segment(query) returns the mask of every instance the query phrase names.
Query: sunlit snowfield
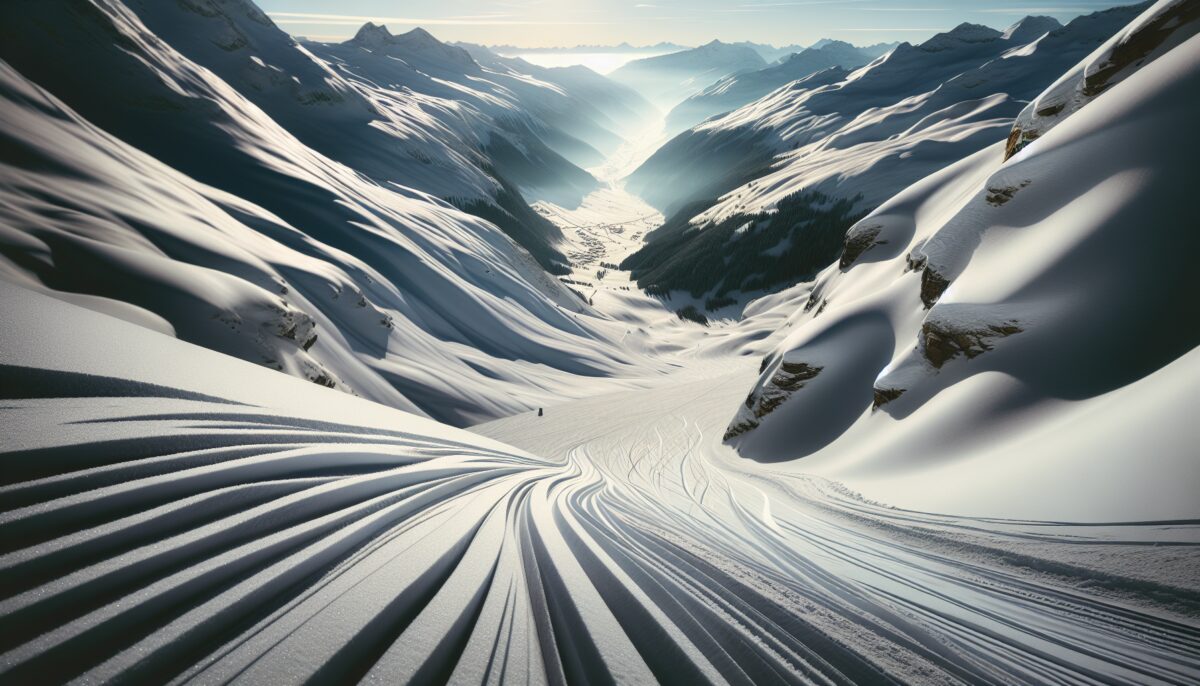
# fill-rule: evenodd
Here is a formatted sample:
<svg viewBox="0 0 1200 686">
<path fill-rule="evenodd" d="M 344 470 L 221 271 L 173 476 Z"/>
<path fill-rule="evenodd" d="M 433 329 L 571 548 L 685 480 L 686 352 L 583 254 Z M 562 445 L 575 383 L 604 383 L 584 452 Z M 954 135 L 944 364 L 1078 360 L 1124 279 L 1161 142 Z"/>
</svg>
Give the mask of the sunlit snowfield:
<svg viewBox="0 0 1200 686">
<path fill-rule="evenodd" d="M 255 202 L 195 179 L 101 129 L 5 64 L 0 66 L 0 113 L 29 149 L 0 167 L 3 239 L 29 251 L 0 271 L 0 683 L 266 683 L 1195 684 L 1200 678 L 1200 530 L 1192 424 L 1200 348 L 1161 358 L 1139 377 L 1104 386 L 1123 360 L 1102 346 L 1127 321 L 1141 352 L 1168 338 L 1141 301 L 1171 294 L 1185 238 L 1167 242 L 1198 151 L 1192 120 L 1200 91 L 1200 37 L 1192 37 L 1095 101 L 1031 108 L 1064 121 L 1024 121 L 1038 145 L 1010 156 L 1005 138 L 1026 103 L 980 94 L 992 78 L 1020 81 L 1046 30 L 1015 47 L 982 26 L 901 54 L 947 77 L 883 107 L 898 82 L 883 59 L 877 84 L 867 69 L 823 92 L 833 99 L 868 92 L 862 117 L 807 113 L 785 87 L 691 130 L 687 152 L 775 145 L 782 153 L 759 178 L 720 196 L 711 216 L 776 210 L 779 198 L 833 179 L 879 195 L 880 207 L 850 230 L 868 236 L 860 253 L 792 286 L 740 293 L 711 308 L 685 290 L 651 296 L 621 264 L 668 218 L 628 183 L 675 135 L 668 112 L 649 108 L 584 165 L 594 184 L 576 194 L 543 178 L 572 172 L 564 157 L 536 148 L 555 168 L 522 186 L 532 210 L 559 228 L 569 271 L 553 277 L 497 228 L 439 199 L 490 186 L 468 141 L 503 139 L 490 122 L 571 90 L 498 61 L 482 66 L 424 33 L 406 34 L 402 59 L 387 52 L 396 37 L 369 25 L 352 45 L 267 43 L 269 22 L 245 21 L 247 33 L 337 85 L 338 99 L 294 93 L 291 80 L 244 70 L 230 46 L 196 38 L 228 70 L 217 76 L 141 32 L 135 11 L 117 10 L 105 28 L 125 37 L 114 50 L 124 68 L 158 70 L 133 84 L 153 94 L 197 93 L 195 128 L 237 132 L 222 161 L 247 175 Z M 375 180 L 299 140 L 264 111 L 273 107 L 300 120 L 321 109 L 315 140 L 375 163 L 379 131 L 400 132 L 422 190 Z M 33 277 L 93 254 L 141 300 L 54 291 Z M 927 325 L 965 325 L 967 334 L 1006 332 L 932 365 Z M 638 54 L 520 54 L 533 64 L 615 71 Z M 721 160 L 683 155 L 658 161 L 677 180 L 723 168 Z M 992 55 L 962 85 L 954 51 Z M 765 219 L 745 220 L 718 249 L 727 254 Z M 1083 339 L 1102 352 L 1096 366 L 1077 365 Z M 927 303 L 935 266 L 951 277 Z M 1082 65 L 1055 86 L 1075 95 Z M 678 315 L 688 305 L 708 314 L 704 325 Z M 1109 279 L 1116 273 L 1139 285 L 1135 297 Z M 1126 240 L 1130 215 L 1147 242 Z M 151 2 L 146 15 L 184 11 Z M 222 78 L 264 98 L 253 104 Z M 1084 27 L 1083 54 L 1100 44 Z"/>
</svg>

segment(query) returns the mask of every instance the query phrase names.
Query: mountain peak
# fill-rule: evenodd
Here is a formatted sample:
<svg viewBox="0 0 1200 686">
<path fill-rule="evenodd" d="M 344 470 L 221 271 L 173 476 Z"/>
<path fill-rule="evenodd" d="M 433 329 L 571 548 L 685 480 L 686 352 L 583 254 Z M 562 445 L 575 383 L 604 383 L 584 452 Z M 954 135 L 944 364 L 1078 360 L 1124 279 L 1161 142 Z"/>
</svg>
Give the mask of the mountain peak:
<svg viewBox="0 0 1200 686">
<path fill-rule="evenodd" d="M 1010 26 L 1003 34 L 1003 39 L 1019 43 L 1026 43 L 1034 40 L 1049 32 L 1062 28 L 1062 24 L 1057 20 L 1048 16 L 1032 16 L 1027 16 Z"/>
<path fill-rule="evenodd" d="M 839 40 L 823 40 L 822 44 L 818 47 L 810 48 L 816 50 L 831 50 L 829 51 L 855 49 L 855 46 L 847 42 Z"/>
<path fill-rule="evenodd" d="M 358 31 L 350 42 L 368 45 L 379 45 L 390 41 L 394 37 L 385 25 L 366 22 Z"/>
<path fill-rule="evenodd" d="M 409 31 L 396 37 L 403 39 L 407 39 L 413 41 L 419 40 L 424 41 L 441 42 L 426 30 L 420 27 L 415 27 Z"/>
<path fill-rule="evenodd" d="M 961 40 L 973 42 L 978 41 L 995 39 L 1003 35 L 998 30 L 984 25 L 967 22 L 963 22 L 950 31 L 943 34 L 957 38 Z"/>
<path fill-rule="evenodd" d="M 1000 31 L 983 25 L 964 22 L 948 32 L 939 33 L 918 46 L 927 51 L 939 51 L 949 49 L 964 44 L 982 43 L 1000 39 L 1003 35 Z"/>
</svg>

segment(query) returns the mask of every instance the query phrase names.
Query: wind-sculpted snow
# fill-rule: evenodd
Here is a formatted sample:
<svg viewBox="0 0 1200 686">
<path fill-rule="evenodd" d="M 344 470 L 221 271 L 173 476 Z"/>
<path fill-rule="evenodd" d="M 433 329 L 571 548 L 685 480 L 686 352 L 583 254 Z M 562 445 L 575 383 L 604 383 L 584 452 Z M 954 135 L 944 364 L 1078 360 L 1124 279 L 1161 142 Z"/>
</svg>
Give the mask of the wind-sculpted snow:
<svg viewBox="0 0 1200 686">
<path fill-rule="evenodd" d="M 1015 121 L 1005 151 L 1006 159 L 1068 117 L 1096 97 L 1146 64 L 1179 45 L 1200 31 L 1200 5 L 1182 0 L 1160 2 L 1108 41 L 1059 79 L 1025 107 Z"/>
<path fill-rule="evenodd" d="M 877 506 L 815 478 L 790 476 L 735 459 L 715 433 L 743 374 L 703 378 L 578 402 L 489 424 L 479 432 L 520 443 L 535 454 L 279 375 L 13 286 L 0 287 L 0 373 L 3 485 L 0 489 L 0 679 L 16 684 L 65 681 L 240 682 L 793 683 L 1002 683 L 1040 681 L 1188 683 L 1200 670 L 1194 521 L 1107 525 L 949 517 Z"/>
<path fill-rule="evenodd" d="M 247 102 L 230 93 L 227 102 L 254 148 L 251 163 L 226 142 L 207 146 L 205 159 L 227 159 L 232 165 L 223 181 L 243 195 L 217 190 L 110 136 L 11 69 L 0 63 L 0 110 L 5 157 L 0 163 L 0 277 L 262 365 L 404 409 L 431 413 L 446 421 L 466 423 L 525 409 L 581 386 L 578 378 L 608 376 L 631 360 L 608 344 L 596 320 L 575 318 L 584 305 L 493 226 L 413 190 L 381 187 L 297 142 Z"/>
<path fill-rule="evenodd" d="M 1194 161 L 1200 153 L 1200 137 L 1191 121 L 1200 102 L 1200 38 L 1194 35 L 1127 76 L 1006 161 L 1002 140 L 899 193 L 850 229 L 843 258 L 813 282 L 807 306 L 792 319 L 793 332 L 764 360 L 760 380 L 729 427 L 729 437 L 744 455 L 766 461 L 794 461 L 794 468 L 829 475 L 881 499 L 929 507 L 1004 508 L 1014 491 L 1021 494 L 1011 505 L 1067 508 L 1077 516 L 1167 517 L 1196 515 L 1192 491 L 1200 476 L 1188 380 L 1198 373 L 1200 329 L 1186 311 L 1198 236 L 1179 219 L 1191 212 Z M 802 365 L 823 371 L 798 389 L 787 371 Z M 1150 22 L 1170 3 L 1161 3 L 1134 23 Z"/>
</svg>

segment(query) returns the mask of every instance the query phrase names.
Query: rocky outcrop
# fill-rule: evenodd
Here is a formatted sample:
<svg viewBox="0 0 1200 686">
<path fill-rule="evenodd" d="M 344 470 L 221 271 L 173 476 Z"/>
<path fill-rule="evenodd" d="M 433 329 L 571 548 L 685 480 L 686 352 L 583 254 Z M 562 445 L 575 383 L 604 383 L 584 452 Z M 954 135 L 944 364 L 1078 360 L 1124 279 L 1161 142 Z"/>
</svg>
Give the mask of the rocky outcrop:
<svg viewBox="0 0 1200 686">
<path fill-rule="evenodd" d="M 1026 187 L 1030 184 L 1030 180 L 1024 180 L 1019 185 L 1000 187 L 988 187 L 986 190 L 986 202 L 993 207 L 998 207 L 1005 204 L 1013 198 L 1018 191 Z"/>
<path fill-rule="evenodd" d="M 877 224 L 853 227 L 846 235 L 844 247 L 839 266 L 844 271 L 850 267 L 865 252 L 876 245 L 888 243 L 885 241 L 881 241 L 877 239 L 883 227 Z"/>
<path fill-rule="evenodd" d="M 775 410 L 793 394 L 819 375 L 823 368 L 801 362 L 797 363 L 783 361 L 768 381 L 747 397 L 743 407 L 724 435 L 724 440 L 729 440 L 756 428 L 760 425 L 762 419 Z"/>
<path fill-rule="evenodd" d="M 1157 7 L 1099 51 L 1094 60 L 1082 64 L 1051 86 L 1023 110 L 1015 121 L 1005 148 L 1006 161 L 1120 81 L 1196 33 L 1200 26 L 1200 4 L 1192 0 L 1178 0 Z"/>
<path fill-rule="evenodd" d="M 285 310 L 279 309 L 280 318 L 274 324 L 277 330 L 277 335 L 281 338 L 295 342 L 305 351 L 311 349 L 316 342 L 318 337 L 315 332 L 316 322 L 306 313 L 291 309 Z"/>
<path fill-rule="evenodd" d="M 875 387 L 873 390 L 873 409 L 877 409 L 897 399 L 905 393 L 906 389 L 894 388 L 883 388 Z"/>
<path fill-rule="evenodd" d="M 923 325 L 920 336 L 922 348 L 926 359 L 936 368 L 940 369 L 949 361 L 961 355 L 971 359 L 992 350 L 994 340 L 1023 332 L 1015 320 L 969 328 L 958 328 L 948 322 L 927 320 Z"/>
<path fill-rule="evenodd" d="M 925 308 L 928 309 L 932 307 L 944 293 L 950 284 L 950 280 L 944 277 L 933 268 L 924 263 L 924 269 L 922 270 L 920 296 Z"/>
</svg>

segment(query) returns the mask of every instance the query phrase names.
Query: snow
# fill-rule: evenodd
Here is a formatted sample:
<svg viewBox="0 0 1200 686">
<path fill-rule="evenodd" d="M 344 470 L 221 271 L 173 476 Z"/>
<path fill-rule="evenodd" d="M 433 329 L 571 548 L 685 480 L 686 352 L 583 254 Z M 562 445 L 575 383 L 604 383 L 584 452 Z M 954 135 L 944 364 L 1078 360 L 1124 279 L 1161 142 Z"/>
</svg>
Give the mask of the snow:
<svg viewBox="0 0 1200 686">
<path fill-rule="evenodd" d="M 6 679 L 195 681 L 424 680 L 547 682 L 601 676 L 621 681 L 773 679 L 781 674 L 865 681 L 882 678 L 933 683 L 988 680 L 1081 679 L 1097 674 L 1129 681 L 1186 681 L 1198 671 L 1186 586 L 1196 581 L 1185 550 L 1197 540 L 1195 523 L 1101 524 L 962 518 L 878 506 L 818 477 L 781 473 L 740 459 L 718 441 L 721 420 L 748 378 L 742 367 L 719 361 L 643 390 L 601 395 L 477 427 L 472 434 L 300 381 L 9 285 L 0 286 L 0 368 L 6 379 L 0 419 L 9 437 L 0 457 L 21 471 L 6 471 L 0 575 L 9 590 L 0 608 L 18 630 L 7 633 L 0 668 Z"/>
<path fill-rule="evenodd" d="M 801 191 L 818 191 L 840 198 L 856 198 L 864 210 L 873 209 L 906 186 L 987 145 L 1007 133 L 1014 118 L 1044 87 L 1136 17 L 1137 9 L 1119 8 L 1077 18 L 1065 27 L 1046 33 L 1052 25 L 1037 17 L 1026 18 L 1006 34 L 982 26 L 964 25 L 917 46 L 903 44 L 850 74 L 824 71 L 784 86 L 743 107 L 704 122 L 667 144 L 631 176 L 630 187 L 670 214 L 691 200 L 719 201 L 692 219 L 695 224 L 717 223 L 733 215 L 773 211 L 780 201 Z M 725 155 L 737 150 L 737 159 L 711 169 L 700 161 Z M 693 194 L 697 186 L 706 189 L 703 195 Z"/>
<path fill-rule="evenodd" d="M 866 64 L 876 57 L 869 49 L 856 47 L 842 41 L 829 41 L 820 47 L 801 51 L 783 58 L 778 62 L 758 70 L 738 73 L 722 78 L 673 108 L 667 118 L 673 133 L 689 128 L 712 116 L 731 111 L 756 100 L 785 85 L 831 68 L 852 69 Z"/>
<path fill-rule="evenodd" d="M 609 74 L 610 78 L 637 91 L 661 109 L 668 110 L 676 104 L 721 79 L 735 73 L 761 69 L 767 65 L 759 53 L 749 46 L 738 44 L 731 45 L 716 40 L 696 48 L 632 61 Z"/>
<path fill-rule="evenodd" d="M 332 199 L 315 214 L 301 215 L 310 234 L 255 203 L 200 183 L 99 130 L 8 68 L 1 70 L 6 134 L 19 140 L 26 157 L 3 165 L 3 278 L 45 291 L 92 296 L 94 305 L 119 299 L 126 314 L 198 344 L 404 409 L 435 408 L 442 419 L 461 423 L 533 407 L 570 390 L 579 374 L 610 374 L 635 361 L 604 342 L 604 332 L 574 316 L 585 308 L 567 291 L 492 226 L 414 191 L 394 192 L 380 187 L 300 144 L 248 103 L 231 95 L 229 105 L 249 115 L 240 131 L 248 141 L 273 147 L 259 158 L 302 198 L 319 188 Z M 285 192 L 271 200 L 276 208 L 293 210 L 298 206 Z M 47 205 L 73 208 L 69 213 L 46 213 Z M 300 336 L 296 324 L 317 337 Z"/>
<path fill-rule="evenodd" d="M 1197 152 L 1194 137 L 1177 135 L 1188 127 L 1200 71 L 1200 41 L 1195 36 L 1123 80 L 1005 163 L 999 142 L 892 198 L 858 225 L 879 227 L 875 244 L 849 267 L 831 266 L 812 287 L 825 312 L 799 314 L 794 332 L 773 353 L 755 389 L 765 393 L 781 360 L 825 367 L 821 374 L 761 421 L 761 427 L 733 440 L 743 455 L 789 461 L 790 468 L 838 480 L 876 500 L 928 510 L 1078 519 L 1161 519 L 1195 517 L 1194 486 L 1200 479 L 1192 448 L 1199 438 L 1187 418 L 1192 408 L 1177 380 L 1195 375 L 1197 329 L 1172 314 L 1194 247 L 1193 237 L 1178 233 L 1174 216 L 1189 203 L 1189 168 Z M 872 388 L 904 391 L 872 410 Z M 941 293 L 923 290 L 937 279 L 949 284 Z M 946 349 L 945 335 L 966 335 Z"/>
<path fill-rule="evenodd" d="M 642 293 L 618 265 L 665 217 L 623 180 L 667 141 L 664 120 L 592 71 L 543 69 L 416 31 L 400 37 L 370 25 L 350 45 L 281 47 L 271 22 L 248 0 L 98 1 L 59 15 L 52 4 L 23 10 L 79 20 L 46 29 L 78 50 L 40 64 L 38 43 L 0 45 L 0 190 L 0 682 L 736 683 L 1193 683 L 1200 679 L 1200 505 L 1194 401 L 1200 339 L 1189 288 L 1200 239 L 1187 229 L 1200 144 L 1192 123 L 1200 102 L 1200 22 L 1172 17 L 1185 2 L 1090 15 L 1063 29 L 1030 17 L 1004 33 L 967 24 L 922 46 L 902 46 L 854 73 L 790 84 L 737 117 L 744 125 L 809 140 L 738 201 L 769 209 L 771 194 L 824 173 L 878 206 L 848 232 L 855 249 L 810 282 L 720 307 L 704 326 L 675 314 L 695 299 Z M 553 278 L 494 224 L 451 207 L 434 187 L 493 182 L 479 156 L 504 110 L 529 127 L 513 139 L 534 170 L 568 169 L 539 148 L 570 143 L 553 116 L 577 112 L 597 155 L 576 198 L 540 197 L 532 209 L 559 228 L 572 271 Z M 340 134 L 348 146 L 415 136 L 434 167 L 428 179 L 376 178 L 363 147 L 338 154 Z M 1108 80 L 1008 155 L 1005 142 L 1023 87 L 1033 103 L 1076 92 L 1102 71 Z M 1 10 L 0 38 L 48 27 Z M 199 15 L 210 31 L 192 36 L 166 21 L 180 11 Z M 113 78 L 114 99 L 78 60 Z M 708 46 L 700 55 L 757 50 L 763 46 Z"/>
</svg>

